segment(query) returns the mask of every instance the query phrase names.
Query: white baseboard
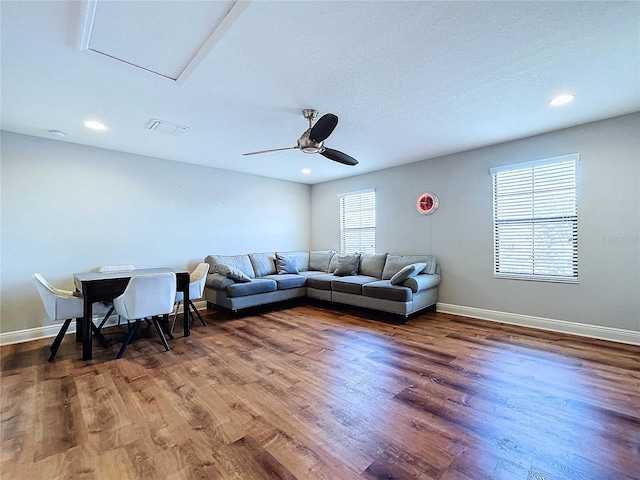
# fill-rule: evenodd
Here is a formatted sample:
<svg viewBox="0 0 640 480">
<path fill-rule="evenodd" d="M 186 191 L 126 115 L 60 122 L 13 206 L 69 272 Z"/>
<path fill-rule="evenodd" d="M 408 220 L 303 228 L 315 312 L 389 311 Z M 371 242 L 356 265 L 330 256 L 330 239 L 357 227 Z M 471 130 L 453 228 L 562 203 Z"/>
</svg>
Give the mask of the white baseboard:
<svg viewBox="0 0 640 480">
<path fill-rule="evenodd" d="M 55 337 L 61 329 L 62 321 L 53 325 L 13 331 L 4 333 L 0 333 L 0 346 L 2 346 L 30 341 L 45 338 Z M 118 317 L 113 314 L 105 324 L 106 327 L 117 325 L 118 321 Z M 198 309 L 206 309 L 206 301 L 199 301 L 194 303 Z M 71 322 L 67 334 L 75 333 L 75 322 Z M 177 313 L 183 313 L 183 307 L 182 303 Z M 100 321 L 96 316 L 93 320 Z M 126 319 L 121 321 L 126 323 Z"/>
<path fill-rule="evenodd" d="M 609 327 L 599 326 L 504 312 L 476 308 L 437 302 L 436 308 L 438 312 L 527 327 L 611 341 L 635 345 L 640 345 L 640 332 Z M 45 338 L 55 337 L 60 329 L 61 323 L 53 325 L 0 333 L 0 346 L 7 345 Z M 198 309 L 206 309 L 206 301 L 194 302 Z M 106 326 L 112 326 L 118 324 L 115 316 L 107 321 Z M 67 333 L 75 333 L 75 322 L 71 323 Z M 182 304 L 178 313 L 183 313 Z"/>
<path fill-rule="evenodd" d="M 485 320 L 545 330 L 604 340 L 636 345 L 640 345 L 640 331 L 635 331 L 602 326 L 585 324 L 533 316 L 510 313 L 442 303 L 438 302 L 435 309 L 439 312 L 464 316 Z"/>
</svg>

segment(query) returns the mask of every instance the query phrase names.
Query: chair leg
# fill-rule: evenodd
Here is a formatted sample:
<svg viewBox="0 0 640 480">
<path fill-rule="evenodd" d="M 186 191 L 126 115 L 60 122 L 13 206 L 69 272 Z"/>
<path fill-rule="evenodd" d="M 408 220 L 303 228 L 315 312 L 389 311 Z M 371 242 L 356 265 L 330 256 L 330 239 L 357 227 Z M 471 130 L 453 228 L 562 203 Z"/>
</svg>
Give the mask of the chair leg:
<svg viewBox="0 0 640 480">
<path fill-rule="evenodd" d="M 101 322 L 97 328 L 99 329 L 97 330 L 101 330 L 108 319 L 112 314 L 114 312 L 115 308 L 116 307 L 112 306 L 111 307 Z"/>
<path fill-rule="evenodd" d="M 189 300 L 189 303 L 191 307 L 193 312 L 196 314 L 200 321 L 203 326 L 207 326 L 207 324 L 204 320 L 200 313 L 195 306 L 191 300 Z"/>
<path fill-rule="evenodd" d="M 173 333 L 169 327 L 168 319 L 169 315 L 168 314 L 164 314 L 162 318 L 162 321 L 161 326 L 166 335 L 168 335 L 170 339 L 174 339 Z"/>
<path fill-rule="evenodd" d="M 170 349 L 165 336 L 159 323 L 158 317 L 154 316 L 153 318 L 152 316 L 153 323 L 157 331 L 163 345 L 166 351 L 170 351 Z"/>
<path fill-rule="evenodd" d="M 107 348 L 110 346 L 109 345 L 106 339 L 100 330 L 100 327 L 96 327 L 92 322 L 91 324 L 91 328 L 94 334 L 103 348 Z"/>
<path fill-rule="evenodd" d="M 119 327 L 121 325 L 121 321 L 123 317 L 120 315 L 118 315 L 118 321 L 117 326 Z M 130 320 L 128 319 L 126 319 L 127 321 L 128 330 L 130 330 L 131 326 Z"/>
<path fill-rule="evenodd" d="M 116 357 L 118 359 L 122 357 L 128 345 L 132 339 L 141 322 L 141 319 L 137 319 L 135 322 L 123 344 L 119 352 Z"/>
<path fill-rule="evenodd" d="M 182 302 L 177 302 L 175 309 L 175 314 L 174 312 L 173 320 L 171 325 L 170 332 L 173 333 L 175 326 L 176 321 L 178 313 L 179 307 Z"/>
<path fill-rule="evenodd" d="M 51 362 L 53 361 L 55 357 L 64 336 L 72 320 L 72 319 L 65 320 L 63 325 L 50 348 L 51 352 L 48 361 Z"/>
</svg>

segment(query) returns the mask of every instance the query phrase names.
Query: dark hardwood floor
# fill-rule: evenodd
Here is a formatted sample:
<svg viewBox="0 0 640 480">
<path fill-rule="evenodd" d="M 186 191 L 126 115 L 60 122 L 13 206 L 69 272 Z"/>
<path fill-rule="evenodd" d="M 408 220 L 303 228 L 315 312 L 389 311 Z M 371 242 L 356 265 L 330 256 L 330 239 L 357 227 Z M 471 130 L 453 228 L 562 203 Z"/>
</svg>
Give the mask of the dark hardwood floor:
<svg viewBox="0 0 640 480">
<path fill-rule="evenodd" d="M 166 353 L 155 335 L 132 343 L 121 360 L 114 360 L 118 344 L 105 350 L 96 345 L 92 362 L 81 362 L 81 346 L 68 334 L 54 363 L 46 363 L 50 339 L 4 347 L 1 352 L 1 479 L 71 479 L 401 479 L 610 480 L 640 479 L 640 347 L 594 340 L 435 313 L 423 314 L 400 326 L 373 321 L 368 313 L 299 305 L 288 309 L 265 311 L 234 319 L 222 312 L 207 311 L 208 328 L 195 323 L 191 337 L 170 340 L 172 351 Z M 111 329 L 108 338 L 122 338 Z"/>
</svg>

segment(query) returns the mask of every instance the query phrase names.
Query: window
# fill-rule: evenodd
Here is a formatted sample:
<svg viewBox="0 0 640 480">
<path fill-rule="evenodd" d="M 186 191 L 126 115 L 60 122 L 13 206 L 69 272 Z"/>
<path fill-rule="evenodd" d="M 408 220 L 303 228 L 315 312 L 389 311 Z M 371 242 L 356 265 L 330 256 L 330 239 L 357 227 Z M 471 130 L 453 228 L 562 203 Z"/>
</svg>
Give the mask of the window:
<svg viewBox="0 0 640 480">
<path fill-rule="evenodd" d="M 341 253 L 375 253 L 375 227 L 376 223 L 375 206 L 375 190 L 371 189 L 357 192 L 348 193 L 340 195 L 340 245 Z"/>
<path fill-rule="evenodd" d="M 494 266 L 494 277 L 578 283 L 578 227 L 577 204 L 577 165 L 579 153 L 550 159 L 493 168 L 489 171 L 493 177 Z"/>
</svg>

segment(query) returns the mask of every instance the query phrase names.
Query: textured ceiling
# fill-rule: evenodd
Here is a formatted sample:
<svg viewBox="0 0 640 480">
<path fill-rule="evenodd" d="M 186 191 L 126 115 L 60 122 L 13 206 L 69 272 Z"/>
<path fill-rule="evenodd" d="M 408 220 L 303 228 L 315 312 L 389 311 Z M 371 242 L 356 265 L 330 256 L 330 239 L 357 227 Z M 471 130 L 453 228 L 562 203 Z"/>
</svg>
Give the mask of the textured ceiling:
<svg viewBox="0 0 640 480">
<path fill-rule="evenodd" d="M 2 129 L 46 138 L 52 128 L 66 133 L 65 141 L 312 184 L 541 133 L 640 110 L 640 2 L 335 2 L 313 1 L 284 2 L 256 1 L 250 3 L 181 86 L 171 80 L 80 47 L 86 3 L 80 2 L 1 2 L 1 81 Z M 119 6 L 137 14 L 125 24 L 137 32 L 108 39 L 112 48 L 138 55 L 144 31 L 176 36 L 176 28 L 203 30 L 201 8 L 180 8 L 193 2 L 119 2 Z M 300 109 L 309 107 L 339 115 L 339 125 L 325 144 L 359 159 L 359 165 L 352 168 L 294 150 L 243 158 L 242 152 L 292 146 L 307 126 Z M 191 128 L 177 138 L 143 129 L 152 117 Z M 564 107 L 550 107 L 547 100 L 561 92 L 575 93 L 576 101 Z M 105 132 L 90 131 L 82 125 L 85 119 L 99 119 L 109 126 Z M 164 52 L 181 67 L 180 53 L 170 48 Z M 142 3 L 155 14 L 138 13 Z M 303 166 L 312 169 L 312 175 L 301 174 Z M 220 18 L 211 18 L 212 30 Z"/>
</svg>

